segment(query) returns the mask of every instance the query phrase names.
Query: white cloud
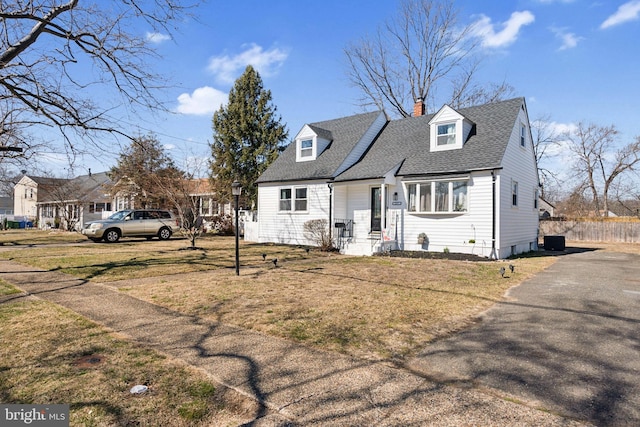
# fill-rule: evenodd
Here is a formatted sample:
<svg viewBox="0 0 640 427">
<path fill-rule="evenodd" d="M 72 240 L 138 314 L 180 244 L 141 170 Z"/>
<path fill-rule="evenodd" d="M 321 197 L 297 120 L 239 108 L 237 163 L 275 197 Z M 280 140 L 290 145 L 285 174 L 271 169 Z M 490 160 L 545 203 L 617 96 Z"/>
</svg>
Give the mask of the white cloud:
<svg viewBox="0 0 640 427">
<path fill-rule="evenodd" d="M 252 65 L 262 76 L 270 76 L 276 73 L 278 69 L 287 58 L 289 53 L 286 50 L 275 48 L 266 51 L 260 46 L 256 44 L 245 45 L 246 49 L 240 53 L 232 56 L 228 55 L 217 56 L 210 59 L 207 69 L 215 74 L 217 79 L 221 82 L 231 84 L 236 80 L 248 65 Z"/>
<path fill-rule="evenodd" d="M 562 42 L 562 44 L 558 50 L 563 50 L 575 48 L 580 41 L 585 38 L 578 36 L 574 33 L 566 32 L 566 30 L 562 28 L 552 28 L 551 31 L 555 34 L 556 38 L 560 39 Z"/>
<path fill-rule="evenodd" d="M 563 135 L 567 133 L 572 133 L 576 131 L 578 126 L 574 123 L 559 123 L 554 121 L 554 122 L 549 123 L 550 131 L 558 135 Z"/>
<path fill-rule="evenodd" d="M 604 29 L 618 25 L 627 22 L 637 20 L 640 16 L 640 0 L 633 0 L 626 3 L 622 4 L 614 14 L 610 16 L 601 24 L 600 28 Z"/>
<path fill-rule="evenodd" d="M 482 39 L 482 45 L 485 47 L 494 48 L 507 46 L 513 43 L 516 39 L 521 28 L 534 22 L 535 18 L 531 12 L 525 11 L 512 13 L 508 21 L 502 24 L 502 29 L 496 33 L 495 27 L 490 18 L 482 14 L 480 19 L 473 24 L 473 33 Z"/>
<path fill-rule="evenodd" d="M 172 38 L 168 35 L 159 33 L 155 33 L 147 32 L 146 35 L 146 40 L 152 43 L 157 44 L 170 40 Z"/>
<path fill-rule="evenodd" d="M 184 114 L 195 115 L 204 115 L 213 114 L 223 104 L 227 102 L 228 94 L 208 86 L 206 86 L 195 89 L 192 94 L 184 93 L 179 95 L 177 99 L 179 103 L 177 111 Z"/>
</svg>

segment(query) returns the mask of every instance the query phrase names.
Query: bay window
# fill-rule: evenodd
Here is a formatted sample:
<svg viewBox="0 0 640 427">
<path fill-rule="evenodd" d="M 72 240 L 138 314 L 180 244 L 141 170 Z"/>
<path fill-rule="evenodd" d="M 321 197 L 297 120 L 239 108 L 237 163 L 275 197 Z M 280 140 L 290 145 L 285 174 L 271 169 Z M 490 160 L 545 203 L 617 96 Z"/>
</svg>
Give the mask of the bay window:
<svg viewBox="0 0 640 427">
<path fill-rule="evenodd" d="M 448 181 L 440 180 L 438 181 L 425 181 L 408 183 L 406 186 L 408 197 L 408 211 L 418 213 L 445 213 L 466 212 L 468 208 L 467 198 L 468 180 L 452 180 Z"/>
</svg>

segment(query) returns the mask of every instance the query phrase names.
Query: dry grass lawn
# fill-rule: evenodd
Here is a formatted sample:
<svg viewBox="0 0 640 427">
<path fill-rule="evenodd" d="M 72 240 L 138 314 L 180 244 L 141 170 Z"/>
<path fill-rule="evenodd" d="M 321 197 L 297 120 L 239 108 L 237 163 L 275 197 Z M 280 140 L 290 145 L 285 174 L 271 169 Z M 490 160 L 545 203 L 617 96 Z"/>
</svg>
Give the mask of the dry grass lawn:
<svg viewBox="0 0 640 427">
<path fill-rule="evenodd" d="M 548 266 L 554 261 L 553 257 L 526 257 L 503 262 L 484 262 L 382 257 L 350 257 L 299 247 L 241 243 L 241 275 L 236 277 L 234 267 L 234 239 L 227 237 L 200 238 L 197 250 L 186 250 L 187 240 L 156 241 L 129 240 L 113 245 L 86 242 L 64 246 L 30 247 L 0 252 L 0 256 L 12 258 L 45 269 L 55 270 L 111 285 L 135 297 L 187 314 L 239 326 L 290 339 L 312 346 L 368 359 L 397 361 L 414 354 L 430 341 L 443 337 L 474 322 L 478 315 L 503 297 L 506 290 Z M 498 270 L 509 263 L 515 264 L 515 273 L 501 277 Z M 278 258 L 276 266 L 271 260 Z"/>
<path fill-rule="evenodd" d="M 479 314 L 504 298 L 505 291 L 549 266 L 556 258 L 548 255 L 523 257 L 507 261 L 481 262 L 385 257 L 349 257 L 298 247 L 241 243 L 241 275 L 234 275 L 234 238 L 202 238 L 196 250 L 187 250 L 187 240 L 155 241 L 127 240 L 115 245 L 90 243 L 75 233 L 12 230 L 0 232 L 0 256 L 38 267 L 58 271 L 110 285 L 133 296 L 187 314 L 231 324 L 294 340 L 306 345 L 374 360 L 400 361 L 422 349 L 425 344 L 472 324 Z M 157 353 L 132 344 L 63 308 L 35 299 L 20 299 L 0 304 L 0 401 L 4 403 L 71 403 L 71 426 L 150 425 L 238 425 L 251 419 L 256 405 L 213 385 L 203 373 Z M 588 244 L 593 248 L 640 253 L 640 245 Z M 0 280 L 0 298 L 9 298 L 20 290 Z M 137 397 L 128 390 L 135 384 L 150 384 L 150 392 Z M 500 277 L 499 268 L 513 263 L 516 272 Z"/>
<path fill-rule="evenodd" d="M 150 350 L 138 347 L 113 335 L 91 322 L 61 307 L 42 301 L 33 299 L 0 304 L 0 397 L 1 403 L 31 403 L 35 404 L 66 403 L 70 405 L 70 426 L 131 426 L 138 425 L 161 426 L 210 426 L 239 425 L 252 419 L 255 404 L 216 386 L 204 373 Z M 137 384 L 149 384 L 149 392 L 139 395 L 130 394 L 130 389 Z"/>
</svg>

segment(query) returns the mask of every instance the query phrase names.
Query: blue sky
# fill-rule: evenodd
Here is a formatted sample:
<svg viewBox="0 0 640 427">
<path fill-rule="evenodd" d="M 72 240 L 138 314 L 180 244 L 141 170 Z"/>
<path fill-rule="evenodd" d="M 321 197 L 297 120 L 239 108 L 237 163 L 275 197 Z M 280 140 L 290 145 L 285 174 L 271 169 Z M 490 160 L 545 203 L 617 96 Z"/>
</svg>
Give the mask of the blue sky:
<svg viewBox="0 0 640 427">
<path fill-rule="evenodd" d="M 208 143 L 212 140 L 211 120 L 213 112 L 222 104 L 235 80 L 250 63 L 259 71 L 292 138 L 304 124 L 362 112 L 356 101 L 360 94 L 349 84 L 343 50 L 349 44 L 370 33 L 396 12 L 397 2 L 389 0 L 324 0 L 320 2 L 247 0 L 240 2 L 210 0 L 197 10 L 198 20 L 185 21 L 173 35 L 149 33 L 163 59 L 156 66 L 173 81 L 173 87 L 163 94 L 174 115 L 130 117 L 125 121 L 138 133 L 154 131 L 180 164 L 188 157 L 209 157 Z M 640 0 L 542 0 L 496 1 L 461 0 L 454 2 L 459 11 L 459 24 L 475 24 L 482 61 L 478 78 L 480 82 L 507 82 L 515 88 L 515 96 L 526 97 L 531 121 L 546 114 L 560 129 L 568 129 L 579 121 L 592 122 L 602 126 L 614 124 L 621 132 L 621 143 L 629 142 L 640 133 L 639 107 L 640 85 Z M 91 167 L 93 171 L 105 170 L 115 163 L 116 153 L 96 161 L 89 159 L 79 166 Z"/>
</svg>

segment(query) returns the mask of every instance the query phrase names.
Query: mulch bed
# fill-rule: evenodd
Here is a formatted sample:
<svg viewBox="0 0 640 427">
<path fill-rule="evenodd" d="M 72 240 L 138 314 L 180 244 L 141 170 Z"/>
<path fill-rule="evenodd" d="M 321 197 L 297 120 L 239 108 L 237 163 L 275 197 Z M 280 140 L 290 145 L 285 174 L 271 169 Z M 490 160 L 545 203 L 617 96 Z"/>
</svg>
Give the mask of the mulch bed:
<svg viewBox="0 0 640 427">
<path fill-rule="evenodd" d="M 487 262 L 494 261 L 489 258 L 471 254 L 459 253 L 432 252 L 426 251 L 414 251 L 392 250 L 388 252 L 380 255 L 385 256 L 409 258 L 434 259 L 443 259 L 467 261 L 482 262 Z"/>
</svg>

